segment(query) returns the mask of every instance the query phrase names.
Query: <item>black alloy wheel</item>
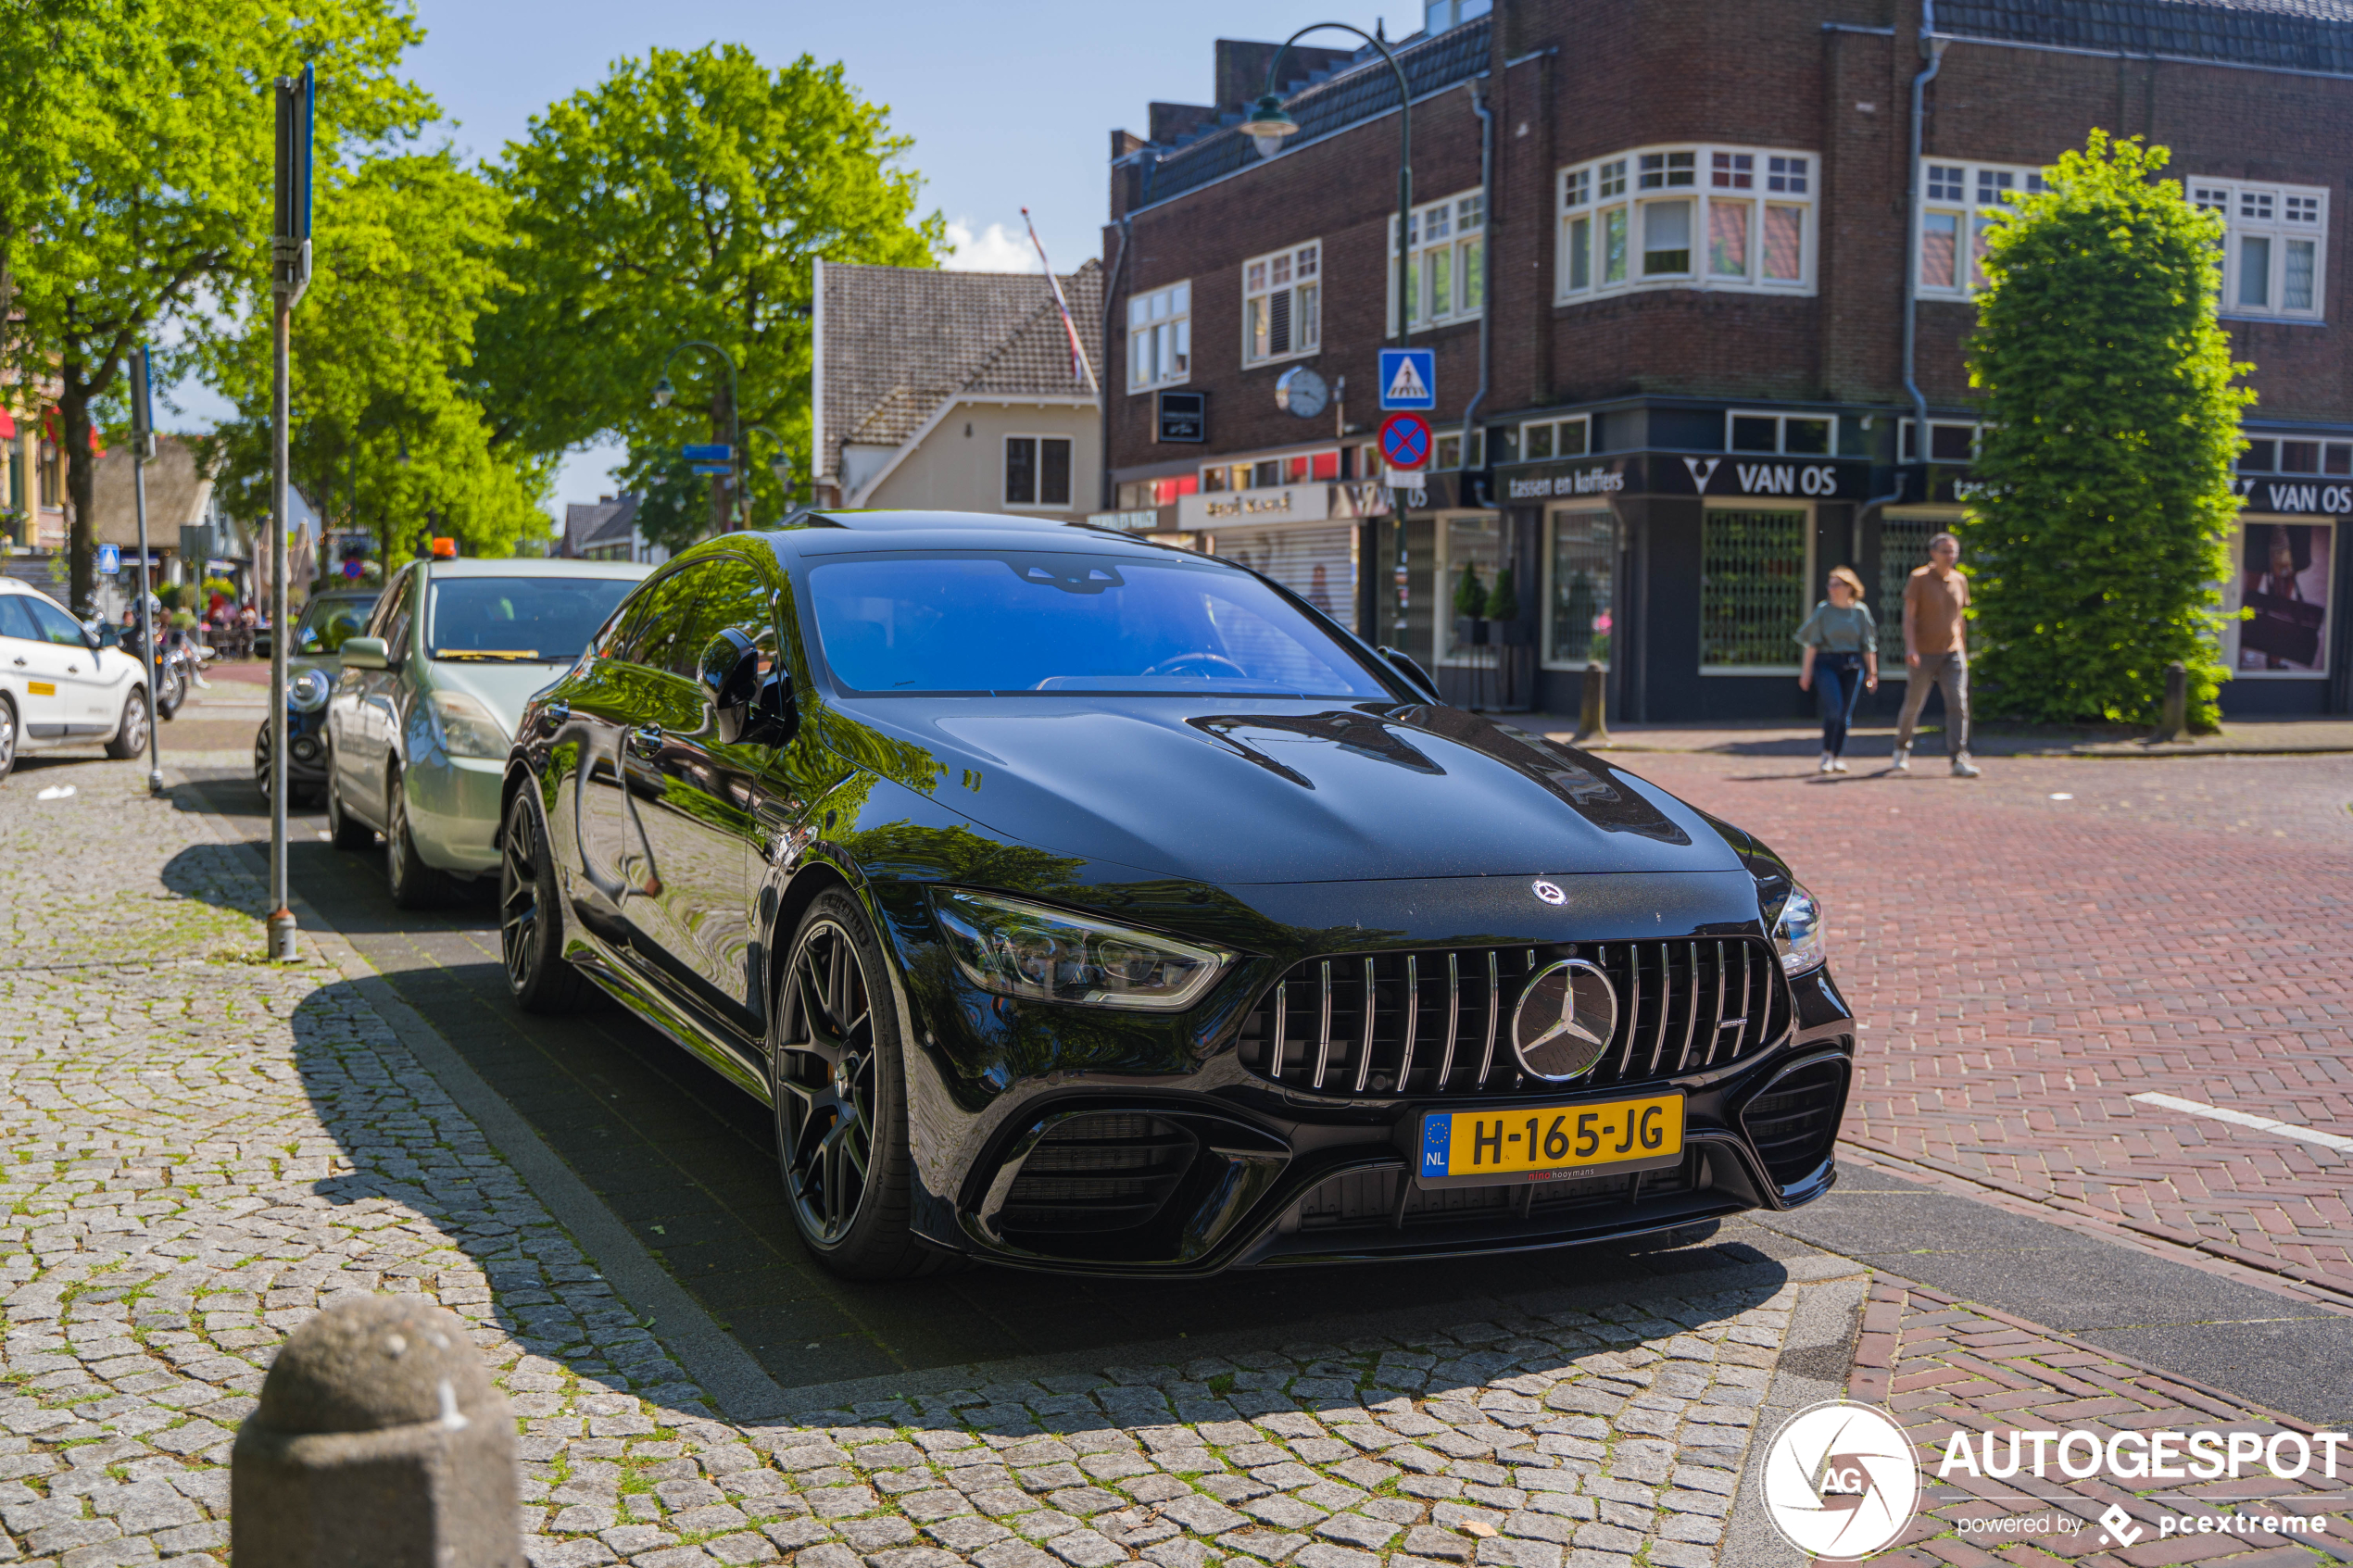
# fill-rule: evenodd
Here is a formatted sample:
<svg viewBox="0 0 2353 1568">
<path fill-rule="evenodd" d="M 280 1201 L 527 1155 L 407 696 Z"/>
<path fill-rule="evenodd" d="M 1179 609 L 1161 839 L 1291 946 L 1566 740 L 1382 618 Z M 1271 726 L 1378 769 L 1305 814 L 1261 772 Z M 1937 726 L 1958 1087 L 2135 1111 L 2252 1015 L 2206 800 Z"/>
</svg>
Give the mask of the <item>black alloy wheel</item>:
<svg viewBox="0 0 2353 1568">
<path fill-rule="evenodd" d="M 0 696 L 0 780 L 5 780 L 12 771 L 18 755 L 19 734 L 16 710 L 11 700 Z"/>
<path fill-rule="evenodd" d="M 145 686 L 135 684 L 130 693 L 116 735 L 106 744 L 106 756 L 118 760 L 135 759 L 145 750 L 149 737 Z"/>
<path fill-rule="evenodd" d="M 501 952 L 510 993 L 524 1011 L 554 1016 L 576 1010 L 588 988 L 583 972 L 562 957 L 563 919 L 560 889 L 535 797 L 527 786 L 515 794 L 501 830 L 499 914 Z"/>
<path fill-rule="evenodd" d="M 447 900 L 452 885 L 446 874 L 424 862 L 418 851 L 409 827 L 403 778 L 396 765 L 387 771 L 385 849 L 388 891 L 395 908 L 412 910 L 434 908 Z"/>
<path fill-rule="evenodd" d="M 360 851 L 372 847 L 375 837 L 374 831 L 350 816 L 343 802 L 339 784 L 339 772 L 331 745 L 325 751 L 326 782 L 323 787 L 329 838 L 334 848 Z"/>
<path fill-rule="evenodd" d="M 910 1173 L 899 1023 L 882 955 L 857 903 L 845 894 L 832 891 L 813 901 L 793 941 L 771 1021 L 771 1056 L 779 1155 L 788 1202 L 803 1242 L 831 1272 L 860 1279 L 906 1278 L 933 1272 L 953 1260 L 920 1245 L 910 1232 Z"/>
</svg>

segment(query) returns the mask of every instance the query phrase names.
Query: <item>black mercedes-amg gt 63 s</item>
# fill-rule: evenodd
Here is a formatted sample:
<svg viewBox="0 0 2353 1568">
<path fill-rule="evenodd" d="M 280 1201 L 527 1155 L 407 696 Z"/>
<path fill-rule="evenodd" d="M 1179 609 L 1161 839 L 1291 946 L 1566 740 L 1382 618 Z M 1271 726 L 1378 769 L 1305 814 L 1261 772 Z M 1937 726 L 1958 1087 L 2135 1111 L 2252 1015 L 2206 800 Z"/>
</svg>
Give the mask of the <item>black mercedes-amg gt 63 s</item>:
<svg viewBox="0 0 2353 1568">
<path fill-rule="evenodd" d="M 958 1255 L 1058 1270 L 1191 1276 L 1230 1268 L 1546 1248 L 1670 1229 L 1754 1208 L 1787 1209 L 1826 1192 L 1854 1059 L 1853 1018 L 1825 967 L 1822 914 L 1780 859 L 1755 839 L 1599 759 L 1446 704 L 1412 659 L 1365 644 L 1287 590 L 1233 563 L 1079 525 L 955 514 L 841 513 L 695 546 L 636 588 L 574 666 L 525 709 L 508 774 L 500 914 L 506 968 L 521 1006 L 560 1010 L 592 982 L 773 1108 L 784 1185 L 806 1245 L 845 1275 L 903 1277 Z"/>
</svg>

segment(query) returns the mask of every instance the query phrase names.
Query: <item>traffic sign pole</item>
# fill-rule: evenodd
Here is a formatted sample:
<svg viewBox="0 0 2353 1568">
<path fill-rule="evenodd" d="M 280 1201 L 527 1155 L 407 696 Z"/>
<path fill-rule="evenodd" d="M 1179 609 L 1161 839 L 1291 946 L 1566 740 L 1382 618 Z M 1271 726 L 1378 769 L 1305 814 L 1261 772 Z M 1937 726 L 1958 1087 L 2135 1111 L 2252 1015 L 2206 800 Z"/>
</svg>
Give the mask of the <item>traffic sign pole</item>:
<svg viewBox="0 0 2353 1568">
<path fill-rule="evenodd" d="M 150 604 L 149 537 L 144 469 L 153 445 L 150 348 L 141 344 L 132 358 L 133 468 L 135 509 L 139 557 L 135 624 L 141 644 L 141 659 L 146 671 L 145 688 L 149 764 L 148 787 L 152 797 L 164 794 L 159 766 L 159 736 L 155 695 L 159 669 Z"/>
</svg>

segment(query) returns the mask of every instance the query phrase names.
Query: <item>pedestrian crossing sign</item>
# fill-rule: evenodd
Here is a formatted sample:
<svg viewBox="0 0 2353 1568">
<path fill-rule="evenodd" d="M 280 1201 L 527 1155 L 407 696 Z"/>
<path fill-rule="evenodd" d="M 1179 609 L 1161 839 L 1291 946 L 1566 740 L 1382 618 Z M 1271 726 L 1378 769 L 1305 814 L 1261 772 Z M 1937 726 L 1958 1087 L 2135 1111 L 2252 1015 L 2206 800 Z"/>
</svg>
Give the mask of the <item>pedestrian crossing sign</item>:
<svg viewBox="0 0 2353 1568">
<path fill-rule="evenodd" d="M 1384 348 L 1379 351 L 1379 378 L 1382 409 L 1430 409 L 1436 407 L 1433 349 Z"/>
</svg>

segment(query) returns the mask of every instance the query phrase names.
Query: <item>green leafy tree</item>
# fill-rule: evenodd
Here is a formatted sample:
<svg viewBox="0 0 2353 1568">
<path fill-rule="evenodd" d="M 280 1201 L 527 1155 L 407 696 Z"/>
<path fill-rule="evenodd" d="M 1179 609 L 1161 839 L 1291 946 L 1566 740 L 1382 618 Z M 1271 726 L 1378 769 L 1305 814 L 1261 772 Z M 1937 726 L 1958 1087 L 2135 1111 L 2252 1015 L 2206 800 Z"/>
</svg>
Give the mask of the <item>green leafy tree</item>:
<svg viewBox="0 0 2353 1568">
<path fill-rule="evenodd" d="M 346 149 L 407 138 L 431 113 L 430 100 L 395 74 L 402 52 L 422 35 L 406 6 L 390 0 L 17 0 L 0 23 L 0 64 L 38 56 L 37 90 L 57 94 L 34 120 L 48 144 L 13 163 L 0 220 L 8 223 L 15 328 L 0 345 L 19 380 L 56 383 L 71 508 L 70 595 L 77 610 L 89 608 L 94 583 L 93 430 L 123 418 L 125 372 L 133 348 L 176 320 L 178 346 L 157 355 L 157 382 L 168 384 L 190 365 L 221 299 L 251 286 L 264 270 L 271 223 L 273 112 L 266 83 L 309 62 L 318 69 L 320 162 L 332 165 Z M 12 118 L 7 139 L 24 136 Z"/>
<path fill-rule="evenodd" d="M 382 561 L 412 556 L 431 533 L 455 537 L 465 556 L 510 555 L 520 542 L 548 532 L 540 505 L 551 462 L 501 441 L 477 402 L 472 374 L 474 324 L 489 301 L 508 287 L 493 258 L 503 230 L 504 197 L 445 151 L 382 156 L 326 175 L 317 201 L 312 282 L 294 318 L 291 476 L 333 523 L 371 532 Z M 266 516 L 271 476 L 271 333 L 266 294 L 251 298 L 243 335 L 216 340 L 206 358 L 211 381 L 238 406 L 240 416 L 215 434 L 224 498 L 238 516 Z"/>
<path fill-rule="evenodd" d="M 635 489 L 676 488 L 668 471 L 683 444 L 722 439 L 732 423 L 774 429 L 797 460 L 808 451 L 814 260 L 929 267 L 945 236 L 941 219 L 914 217 L 918 178 L 898 163 L 912 144 L 889 132 L 887 108 L 862 101 L 835 67 L 806 57 L 773 70 L 739 45 L 711 45 L 689 53 L 659 49 L 618 63 L 607 81 L 551 107 L 505 155 L 493 176 L 514 203 L 499 263 L 518 286 L 484 323 L 478 373 L 502 437 L 549 454 L 617 433 L 629 446 L 626 482 Z M 678 397 L 667 410 L 653 408 L 649 395 L 673 346 L 693 339 L 719 345 L 739 367 L 741 406 L 731 414 L 725 369 L 700 350 L 680 355 L 670 371 Z M 769 471 L 765 447 L 744 470 L 754 487 L 755 515 L 774 519 L 790 504 Z M 712 521 L 727 502 L 711 498 Z"/>
<path fill-rule="evenodd" d="M 1969 368 L 1988 420 L 1975 473 L 1983 484 L 1963 533 L 1973 552 L 1976 652 L 1990 707 L 2033 721 L 2146 721 L 2161 704 L 2168 665 L 2187 666 L 2192 724 L 2213 728 L 2221 668 L 2216 635 L 2228 540 L 2238 512 L 2232 480 L 2241 408 L 2252 401 L 2216 316 L 2222 219 L 2190 207 L 2177 181 L 2158 179 L 2168 153 L 2094 132 L 2086 150 L 2063 154 L 2045 193 L 1992 231 Z"/>
</svg>

